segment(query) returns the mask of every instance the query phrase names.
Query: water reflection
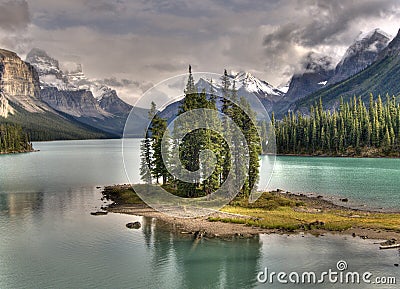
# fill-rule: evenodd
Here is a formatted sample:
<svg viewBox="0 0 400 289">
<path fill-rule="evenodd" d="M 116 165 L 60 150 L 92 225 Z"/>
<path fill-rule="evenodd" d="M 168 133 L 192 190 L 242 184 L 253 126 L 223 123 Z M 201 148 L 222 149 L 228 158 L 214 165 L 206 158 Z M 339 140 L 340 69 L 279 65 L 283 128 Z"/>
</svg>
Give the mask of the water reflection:
<svg viewBox="0 0 400 289">
<path fill-rule="evenodd" d="M 43 193 L 38 192 L 36 193 L 32 193 L 10 194 L 0 194 L 0 215 L 4 215 L 10 217 L 16 217 L 24 214 L 25 218 L 30 216 L 37 215 L 36 213 L 43 211 Z"/>
<path fill-rule="evenodd" d="M 255 285 L 261 254 L 262 243 L 258 237 L 251 239 L 240 239 L 232 241 L 225 241 L 217 239 L 193 239 L 192 236 L 184 236 L 172 233 L 169 226 L 158 220 L 150 218 L 142 218 L 142 230 L 151 260 L 152 276 L 157 279 L 159 284 L 167 284 L 171 282 L 171 278 L 175 279 L 175 283 L 179 284 L 180 288 L 253 288 Z M 176 265 L 169 272 L 175 275 L 165 275 L 165 269 L 171 263 Z"/>
<path fill-rule="evenodd" d="M 308 237 L 280 235 L 263 235 L 257 238 L 228 241 L 212 239 L 193 240 L 192 235 L 184 235 L 173 233 L 179 229 L 152 218 L 115 214 L 96 217 L 89 214 L 96 206 L 101 205 L 99 191 L 93 188 L 89 188 L 62 193 L 0 194 L 0 288 L 186 288 L 264 288 L 269 284 L 257 284 L 256 274 L 266 266 L 275 271 L 294 271 L 325 270 L 335 267 L 336 262 L 341 259 L 346 260 L 352 270 L 369 271 L 381 276 L 399 276 L 398 267 L 392 266 L 400 261 L 397 251 L 378 250 L 371 240 L 340 236 Z M 139 221 L 143 224 L 140 230 L 130 230 L 125 227 L 126 222 Z M 328 283 L 319 288 L 333 288 Z"/>
</svg>

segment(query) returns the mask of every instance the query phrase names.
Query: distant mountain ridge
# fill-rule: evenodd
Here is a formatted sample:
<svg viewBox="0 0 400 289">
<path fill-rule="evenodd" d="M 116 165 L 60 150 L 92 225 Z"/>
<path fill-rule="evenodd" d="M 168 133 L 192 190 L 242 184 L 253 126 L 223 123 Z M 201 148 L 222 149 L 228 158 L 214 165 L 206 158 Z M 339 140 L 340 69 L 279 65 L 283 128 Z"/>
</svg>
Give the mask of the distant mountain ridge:
<svg viewBox="0 0 400 289">
<path fill-rule="evenodd" d="M 110 88 L 98 81 L 88 79 L 83 72 L 81 64 L 77 64 L 75 69 L 67 73 L 62 71 L 57 60 L 51 57 L 43 50 L 34 47 L 27 55 L 26 61 L 30 63 L 38 72 L 40 83 L 42 89 L 40 94 L 41 100 L 54 109 L 72 116 L 72 117 L 81 122 L 107 132 L 122 136 L 125 120 L 133 107 L 119 98 L 116 91 Z"/>
<path fill-rule="evenodd" d="M 250 99 L 254 96 L 258 98 L 268 112 L 271 112 L 276 103 L 277 103 L 284 97 L 285 93 L 278 89 L 273 86 L 267 82 L 256 77 L 250 73 L 243 71 L 238 72 L 232 72 L 228 73 L 229 80 L 231 84 L 235 83 L 235 87 L 237 91 L 238 96 L 243 97 Z M 204 89 L 208 92 L 211 84 L 209 79 L 199 79 L 196 84 L 199 90 Z M 222 95 L 222 85 L 217 81 L 213 81 L 213 88 L 218 95 Z"/>
<path fill-rule="evenodd" d="M 244 97 L 250 104 L 255 113 L 264 116 L 266 111 L 271 112 L 275 104 L 283 97 L 284 93 L 267 82 L 260 79 L 248 72 L 242 71 L 237 72 L 231 71 L 228 75 L 229 80 L 232 89 L 234 83 L 238 97 Z M 223 88 L 220 79 L 209 79 L 199 78 L 195 84 L 199 93 L 204 90 L 209 95 L 211 88 L 211 86 L 216 97 L 216 104 L 219 109 L 222 105 Z M 176 115 L 178 114 L 179 108 L 182 104 L 182 100 L 179 100 L 170 104 L 159 113 L 160 117 L 167 119 L 167 122 L 171 122 Z"/>
<path fill-rule="evenodd" d="M 95 128 L 91 128 L 84 125 L 55 110 L 41 99 L 39 77 L 34 67 L 28 63 L 24 62 L 16 53 L 6 50 L 0 48 L 0 122 L 17 124 L 21 125 L 30 135 L 33 140 L 71 139 L 112 137 L 113 135 L 102 132 Z"/>
</svg>

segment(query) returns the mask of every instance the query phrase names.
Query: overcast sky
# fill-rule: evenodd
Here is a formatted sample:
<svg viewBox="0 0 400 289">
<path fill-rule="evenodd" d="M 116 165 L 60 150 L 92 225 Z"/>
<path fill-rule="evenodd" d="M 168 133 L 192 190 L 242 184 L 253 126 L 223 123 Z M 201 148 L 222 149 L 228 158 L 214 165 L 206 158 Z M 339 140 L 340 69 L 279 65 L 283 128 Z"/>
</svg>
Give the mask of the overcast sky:
<svg viewBox="0 0 400 289">
<path fill-rule="evenodd" d="M 45 49 L 49 54 L 63 62 L 80 62 L 88 77 L 108 80 L 125 100 L 132 103 L 134 98 L 153 84 L 172 76 L 186 72 L 189 62 L 195 71 L 222 72 L 224 68 L 235 70 L 246 70 L 276 86 L 288 81 L 293 72 L 297 70 L 305 54 L 311 51 L 331 55 L 338 61 L 345 50 L 360 34 L 378 27 L 394 36 L 400 27 L 400 1 L 364 0 L 359 1 L 353 0 L 342 1 L 334 0 L 256 0 L 252 1 L 234 0 L 211 1 L 207 0 L 149 0 L 80 0 L 58 1 L 51 0 L 7 1 L 0 0 L 0 47 L 17 51 L 23 57 L 33 47 Z"/>
</svg>

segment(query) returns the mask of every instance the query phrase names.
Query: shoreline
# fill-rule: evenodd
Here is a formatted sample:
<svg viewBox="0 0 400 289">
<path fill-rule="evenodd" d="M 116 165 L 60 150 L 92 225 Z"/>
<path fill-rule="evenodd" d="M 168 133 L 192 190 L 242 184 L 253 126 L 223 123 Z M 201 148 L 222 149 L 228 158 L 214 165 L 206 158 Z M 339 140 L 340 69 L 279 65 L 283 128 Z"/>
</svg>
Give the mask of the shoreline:
<svg viewBox="0 0 400 289">
<path fill-rule="evenodd" d="M 237 223 L 232 223 L 220 221 L 211 221 L 207 218 L 214 217 L 215 218 L 231 217 L 232 215 L 228 213 L 220 212 L 209 215 L 205 217 L 189 218 L 176 218 L 168 216 L 149 207 L 141 205 L 118 205 L 114 207 L 107 208 L 107 212 L 121 214 L 153 218 L 167 226 L 169 231 L 181 235 L 192 235 L 194 239 L 207 238 L 218 238 L 228 240 L 238 238 L 256 238 L 259 234 L 298 235 L 305 235 L 322 236 L 330 234 L 335 235 L 349 236 L 354 238 L 369 239 L 380 241 L 377 245 L 383 243 L 388 240 L 400 240 L 400 232 L 382 229 L 362 228 L 353 228 L 341 231 L 332 231 L 324 229 L 299 230 L 269 229 Z M 251 217 L 243 215 L 243 216 L 234 215 L 235 218 L 251 219 Z"/>
<path fill-rule="evenodd" d="M 381 159 L 379 158 L 386 159 L 398 159 L 400 158 L 400 154 L 396 155 L 389 155 L 369 154 L 363 154 L 359 155 L 355 154 L 287 154 L 277 153 L 276 156 L 281 156 L 302 157 L 311 157 L 332 158 L 342 158 L 369 159 Z M 264 154 L 267 155 L 269 154 Z"/>
<path fill-rule="evenodd" d="M 154 218 L 168 226 L 170 230 L 182 235 L 190 235 L 194 238 L 220 238 L 224 239 L 241 238 L 253 238 L 261 234 L 310 234 L 318 236 L 326 234 L 336 234 L 365 239 L 386 240 L 400 240 L 400 227 L 396 223 L 393 228 L 385 228 L 385 224 L 366 223 L 362 226 L 356 226 L 326 229 L 324 220 L 326 212 L 333 212 L 339 216 L 352 220 L 358 221 L 373 215 L 380 217 L 389 216 L 400 220 L 400 212 L 390 213 L 351 208 L 336 204 L 319 196 L 309 196 L 302 194 L 295 194 L 278 190 L 270 193 L 272 197 L 295 202 L 294 206 L 290 208 L 294 213 L 305 217 L 299 222 L 303 225 L 297 227 L 283 226 L 264 226 L 262 222 L 266 220 L 258 214 L 271 214 L 277 211 L 262 209 L 237 207 L 230 205 L 226 206 L 219 211 L 207 216 L 194 218 L 178 218 L 169 216 L 154 210 L 141 202 L 137 196 L 127 201 L 123 200 L 130 190 L 134 194 L 129 185 L 118 185 L 110 187 L 105 187 L 102 193 L 104 199 L 110 200 L 114 203 L 102 208 L 108 212 L 140 216 Z"/>
<path fill-rule="evenodd" d="M 4 155 L 17 154 L 28 153 L 35 152 L 39 152 L 40 150 L 33 149 L 31 150 L 16 151 L 4 152 L 0 152 L 0 155 Z"/>
</svg>

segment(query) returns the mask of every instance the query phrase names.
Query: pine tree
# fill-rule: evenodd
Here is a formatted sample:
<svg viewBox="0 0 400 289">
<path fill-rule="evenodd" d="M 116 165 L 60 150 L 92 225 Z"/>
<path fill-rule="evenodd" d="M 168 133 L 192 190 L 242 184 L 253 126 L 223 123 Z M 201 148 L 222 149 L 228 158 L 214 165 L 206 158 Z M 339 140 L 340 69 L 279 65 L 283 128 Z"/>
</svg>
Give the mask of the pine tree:
<svg viewBox="0 0 400 289">
<path fill-rule="evenodd" d="M 140 174 L 141 178 L 145 183 L 150 184 L 152 183 L 152 173 L 151 175 L 152 160 L 151 143 L 148 131 L 146 131 L 145 137 L 141 142 L 140 149 L 141 153 Z"/>
<path fill-rule="evenodd" d="M 181 141 L 179 145 L 180 158 L 183 166 L 188 170 L 192 172 L 200 170 L 199 153 L 206 147 L 207 141 L 207 135 L 204 129 L 200 129 L 187 134 Z M 179 110 L 178 115 L 185 113 L 185 112 L 200 108 L 207 108 L 209 103 L 204 92 L 200 93 L 197 90 L 194 84 L 194 80 L 192 74 L 191 68 L 189 65 L 189 76 L 185 91 L 185 96 L 182 104 Z M 201 179 L 197 178 L 190 181 L 192 182 L 177 181 L 177 188 L 179 192 L 184 192 L 187 197 L 196 197 L 201 186 Z M 198 120 L 192 118 L 191 123 L 179 124 L 184 127 L 175 127 L 174 130 L 189 131 L 192 126 L 196 127 L 196 123 Z"/>
</svg>

